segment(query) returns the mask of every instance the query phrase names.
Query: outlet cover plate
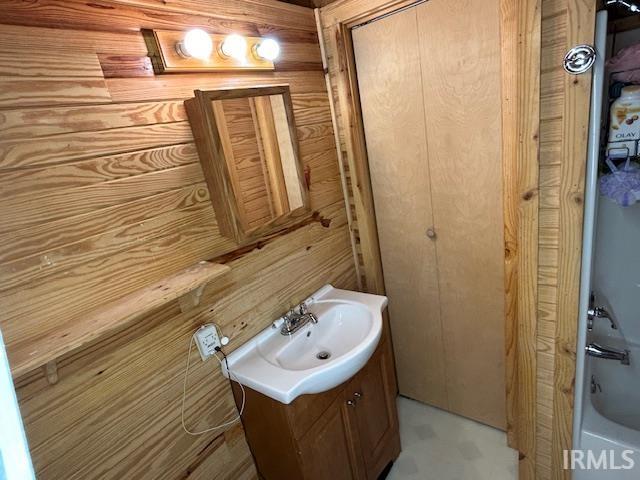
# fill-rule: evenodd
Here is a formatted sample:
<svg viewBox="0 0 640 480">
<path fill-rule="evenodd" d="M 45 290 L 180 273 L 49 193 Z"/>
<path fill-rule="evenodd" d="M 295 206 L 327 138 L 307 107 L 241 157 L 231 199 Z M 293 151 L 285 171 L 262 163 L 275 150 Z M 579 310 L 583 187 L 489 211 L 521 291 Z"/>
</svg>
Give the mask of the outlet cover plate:
<svg viewBox="0 0 640 480">
<path fill-rule="evenodd" d="M 221 345 L 217 329 L 214 325 L 204 325 L 196 332 L 195 337 L 197 346 L 203 362 L 216 353 L 215 347 L 221 347 Z"/>
</svg>

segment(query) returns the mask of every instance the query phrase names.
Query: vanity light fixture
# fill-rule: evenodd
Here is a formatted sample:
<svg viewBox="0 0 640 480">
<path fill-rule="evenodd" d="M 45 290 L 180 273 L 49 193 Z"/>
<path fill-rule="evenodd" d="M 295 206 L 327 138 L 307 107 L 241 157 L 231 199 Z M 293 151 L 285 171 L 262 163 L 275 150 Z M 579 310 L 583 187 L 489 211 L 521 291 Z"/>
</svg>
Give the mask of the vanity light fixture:
<svg viewBox="0 0 640 480">
<path fill-rule="evenodd" d="M 274 39 L 233 34 L 227 35 L 210 33 L 198 28 L 194 28 L 187 31 L 169 30 L 146 30 L 142 31 L 155 74 L 169 73 L 251 71 L 272 71 L 276 68 L 273 61 L 278 55 L 280 48 Z"/>
<path fill-rule="evenodd" d="M 272 61 L 279 57 L 280 51 L 280 47 L 278 42 L 270 38 L 266 38 L 259 43 L 255 45 L 254 50 L 255 55 L 259 58 L 269 61 Z"/>
<path fill-rule="evenodd" d="M 205 60 L 209 59 L 213 50 L 213 43 L 211 37 L 208 33 L 201 29 L 196 28 L 188 31 L 185 35 L 183 41 L 176 43 L 176 51 L 183 57 L 188 58 L 193 57 L 201 60 Z"/>
<path fill-rule="evenodd" d="M 243 61 L 246 59 L 247 49 L 247 43 L 244 37 L 240 35 L 236 34 L 231 34 L 226 37 L 223 41 L 220 46 L 220 52 L 224 57 L 228 57 L 233 58 L 239 61 Z"/>
</svg>

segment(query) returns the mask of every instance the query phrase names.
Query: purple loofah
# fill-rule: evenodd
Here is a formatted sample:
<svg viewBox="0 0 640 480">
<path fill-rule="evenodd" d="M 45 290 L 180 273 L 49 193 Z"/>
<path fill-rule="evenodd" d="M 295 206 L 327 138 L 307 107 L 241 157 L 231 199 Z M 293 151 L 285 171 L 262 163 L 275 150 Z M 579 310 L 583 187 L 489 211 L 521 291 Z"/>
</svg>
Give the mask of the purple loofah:
<svg viewBox="0 0 640 480">
<path fill-rule="evenodd" d="M 640 167 L 627 161 L 623 167 L 619 169 L 615 167 L 611 161 L 607 159 L 607 164 L 612 172 L 604 175 L 599 180 L 600 192 L 605 196 L 613 200 L 620 205 L 626 207 L 636 203 L 640 198 Z"/>
</svg>

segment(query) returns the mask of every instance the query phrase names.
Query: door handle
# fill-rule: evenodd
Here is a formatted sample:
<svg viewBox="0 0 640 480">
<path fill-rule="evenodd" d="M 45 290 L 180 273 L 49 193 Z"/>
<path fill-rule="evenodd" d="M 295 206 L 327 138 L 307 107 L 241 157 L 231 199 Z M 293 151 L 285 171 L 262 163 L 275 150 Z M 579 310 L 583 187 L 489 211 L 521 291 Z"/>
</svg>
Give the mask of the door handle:
<svg viewBox="0 0 640 480">
<path fill-rule="evenodd" d="M 435 230 L 433 227 L 429 227 L 426 231 L 426 236 L 431 239 L 433 240 L 436 239 L 437 235 Z"/>
</svg>

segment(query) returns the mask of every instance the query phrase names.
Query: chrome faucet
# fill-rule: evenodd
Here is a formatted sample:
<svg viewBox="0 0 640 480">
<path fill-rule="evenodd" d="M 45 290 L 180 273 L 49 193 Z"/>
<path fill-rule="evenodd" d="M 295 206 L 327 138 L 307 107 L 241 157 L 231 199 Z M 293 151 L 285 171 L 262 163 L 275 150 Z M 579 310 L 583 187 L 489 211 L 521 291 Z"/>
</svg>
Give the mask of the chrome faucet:
<svg viewBox="0 0 640 480">
<path fill-rule="evenodd" d="M 612 329 L 618 329 L 616 324 L 611 317 L 611 315 L 604 307 L 595 307 L 590 307 L 587 311 L 587 327 L 589 331 L 593 331 L 594 319 L 599 318 L 604 318 L 608 320 Z"/>
<path fill-rule="evenodd" d="M 608 359 L 620 361 L 622 365 L 630 365 L 630 359 L 629 350 L 619 350 L 607 347 L 602 346 L 596 343 L 591 343 L 585 347 L 586 353 L 587 355 L 595 357 L 604 359 Z"/>
<path fill-rule="evenodd" d="M 284 323 L 282 324 L 281 331 L 282 335 L 290 336 L 308 323 L 317 324 L 318 320 L 314 314 L 308 310 L 308 305 L 303 302 L 299 306 L 295 307 L 283 316 Z"/>
</svg>

